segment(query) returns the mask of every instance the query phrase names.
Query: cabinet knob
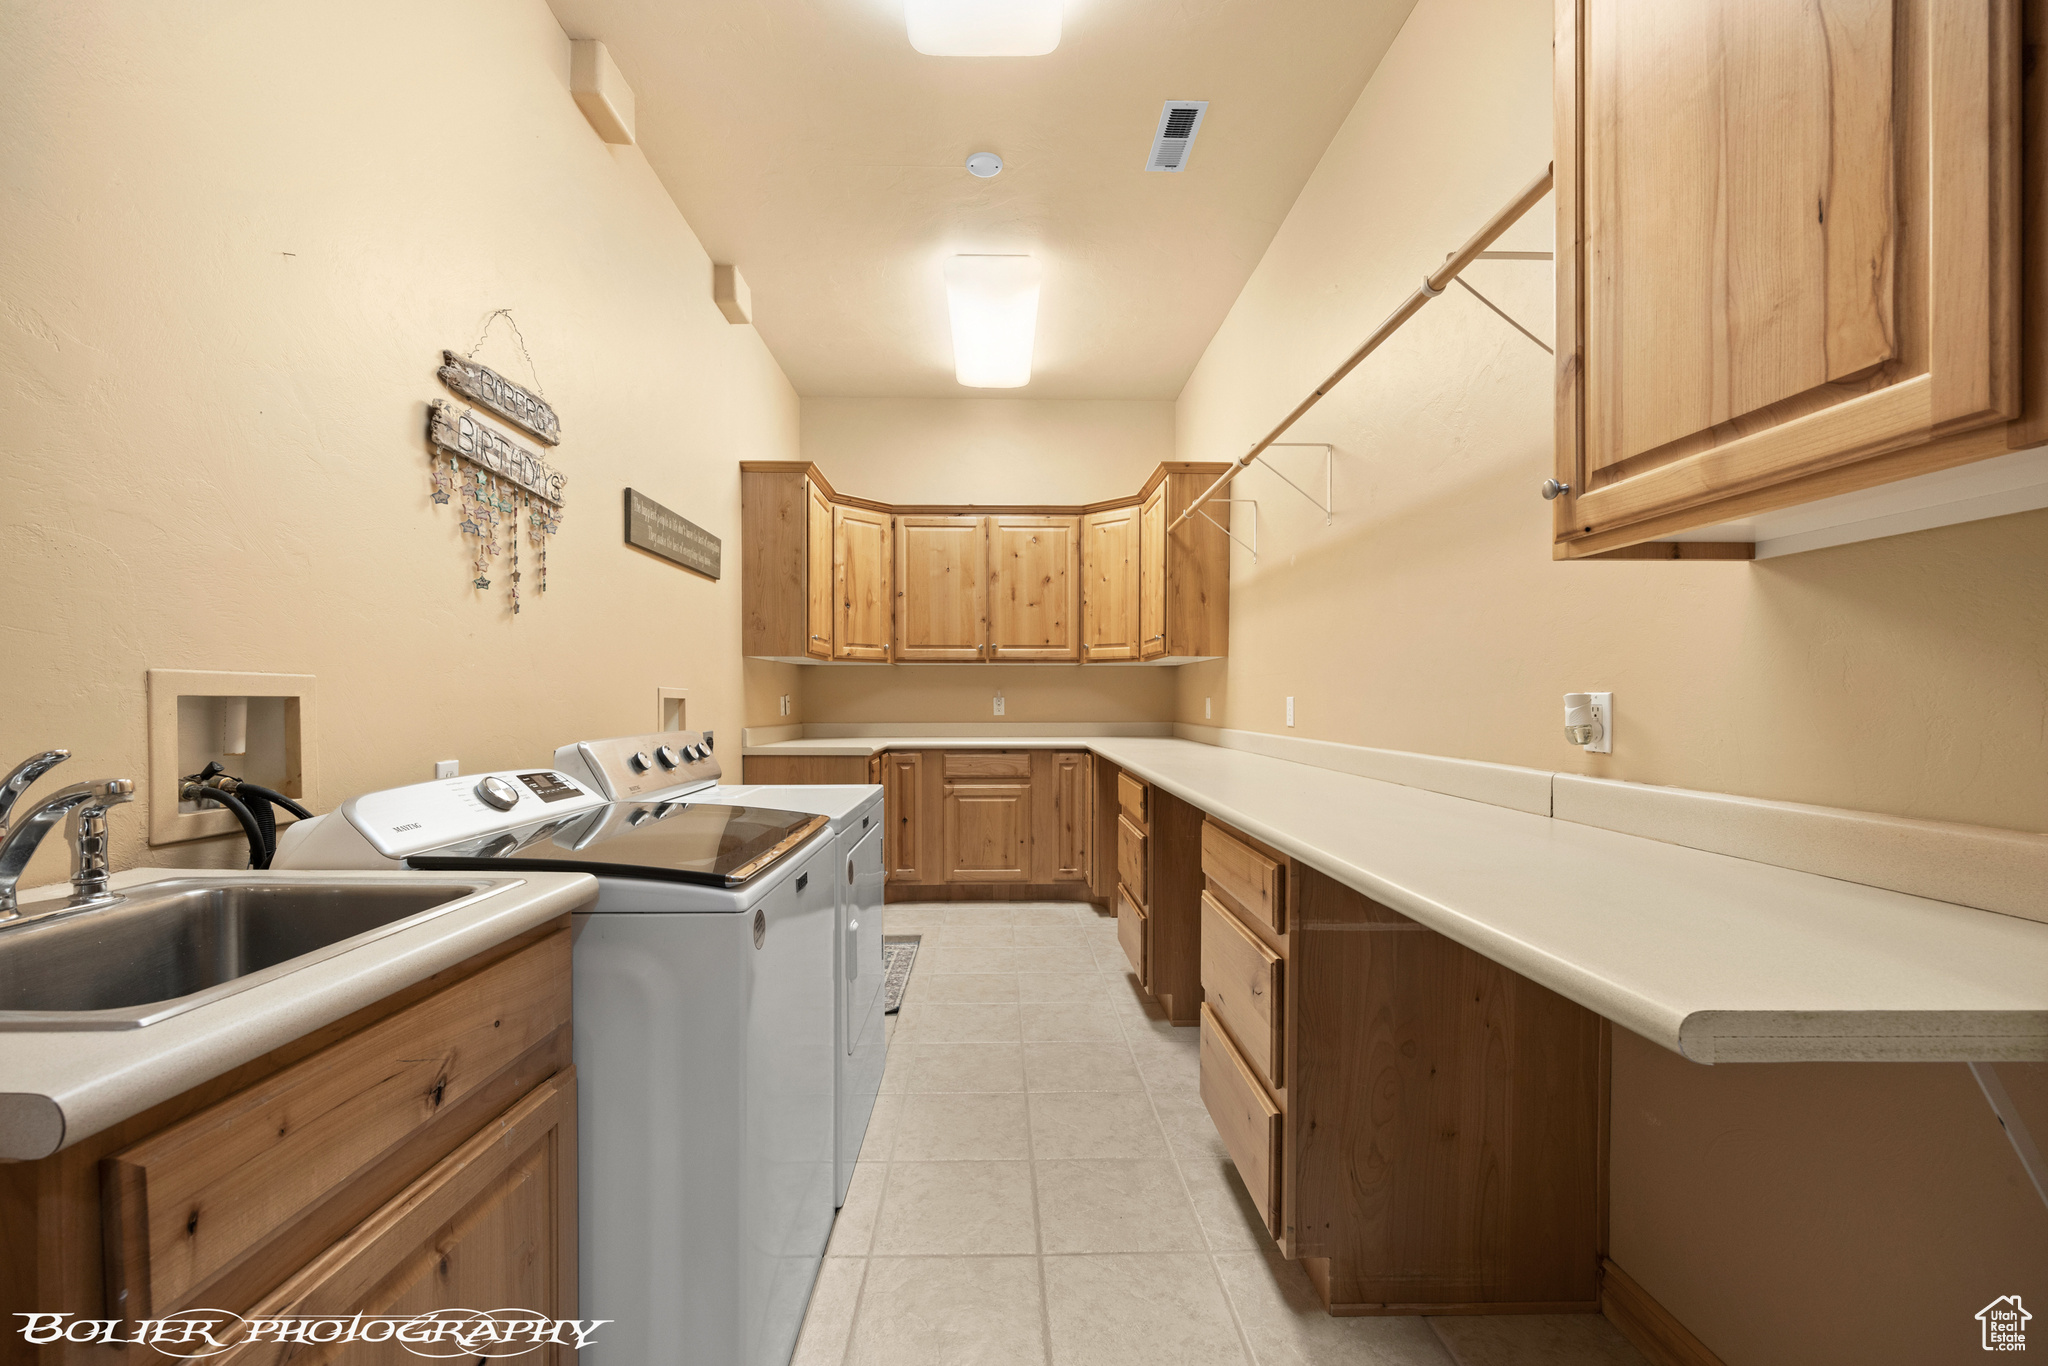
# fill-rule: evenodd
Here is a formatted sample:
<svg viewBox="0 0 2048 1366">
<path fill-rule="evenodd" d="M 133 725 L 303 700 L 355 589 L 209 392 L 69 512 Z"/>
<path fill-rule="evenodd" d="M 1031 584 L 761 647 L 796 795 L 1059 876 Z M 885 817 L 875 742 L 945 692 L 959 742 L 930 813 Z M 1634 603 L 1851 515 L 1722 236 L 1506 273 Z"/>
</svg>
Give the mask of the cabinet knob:
<svg viewBox="0 0 2048 1366">
<path fill-rule="evenodd" d="M 1562 494 L 1570 492 L 1571 486 L 1554 478 L 1545 480 L 1541 486 L 1541 496 L 1547 501 L 1553 500 Z"/>
</svg>

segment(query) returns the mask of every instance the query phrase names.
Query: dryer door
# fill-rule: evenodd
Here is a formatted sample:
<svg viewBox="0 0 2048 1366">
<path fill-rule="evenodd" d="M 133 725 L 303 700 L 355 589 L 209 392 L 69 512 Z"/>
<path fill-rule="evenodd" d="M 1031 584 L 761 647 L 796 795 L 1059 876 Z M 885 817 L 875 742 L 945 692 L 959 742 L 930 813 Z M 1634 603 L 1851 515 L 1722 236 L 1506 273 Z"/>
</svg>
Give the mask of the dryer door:
<svg viewBox="0 0 2048 1366">
<path fill-rule="evenodd" d="M 871 1014 L 879 1011 L 883 981 L 883 908 L 885 874 L 881 827 L 878 823 L 854 848 L 844 872 L 848 879 L 842 959 L 846 976 L 844 1033 L 848 1053 L 852 1055 Z"/>
</svg>

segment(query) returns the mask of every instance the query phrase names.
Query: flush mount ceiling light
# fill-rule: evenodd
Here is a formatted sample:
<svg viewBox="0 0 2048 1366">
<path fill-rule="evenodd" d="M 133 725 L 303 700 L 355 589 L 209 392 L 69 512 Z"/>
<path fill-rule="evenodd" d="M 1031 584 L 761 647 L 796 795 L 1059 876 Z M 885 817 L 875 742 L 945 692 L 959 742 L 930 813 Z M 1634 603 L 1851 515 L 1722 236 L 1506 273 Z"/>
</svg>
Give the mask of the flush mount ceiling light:
<svg viewBox="0 0 2048 1366">
<path fill-rule="evenodd" d="M 963 386 L 981 388 L 1016 388 L 1030 381 L 1041 273 L 1033 257 L 1022 255 L 958 255 L 946 262 L 945 275 L 958 381 Z"/>
<path fill-rule="evenodd" d="M 1052 52 L 1060 43 L 1063 0 L 905 0 L 905 15 L 910 45 L 921 54 L 944 56 L 1036 56 Z"/>
<path fill-rule="evenodd" d="M 966 167 L 972 175 L 978 178 L 991 178 L 999 174 L 1003 168 L 1003 162 L 999 155 L 989 152 L 979 152 L 969 156 L 966 162 Z"/>
</svg>

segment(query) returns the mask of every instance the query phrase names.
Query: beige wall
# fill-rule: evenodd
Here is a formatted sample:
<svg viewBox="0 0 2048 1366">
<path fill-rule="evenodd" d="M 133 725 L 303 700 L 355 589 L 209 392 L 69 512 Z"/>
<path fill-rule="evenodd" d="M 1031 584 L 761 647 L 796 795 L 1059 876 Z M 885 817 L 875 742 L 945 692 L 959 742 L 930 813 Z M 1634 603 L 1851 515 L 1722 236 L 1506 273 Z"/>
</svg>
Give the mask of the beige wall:
<svg viewBox="0 0 2048 1366">
<path fill-rule="evenodd" d="M 4 687 L 0 687 L 0 762 L 55 744 L 78 754 L 49 781 L 145 774 L 144 671 L 155 666 L 316 674 L 314 808 L 327 809 L 352 793 L 430 778 L 432 759 L 458 757 L 467 772 L 540 760 L 565 740 L 652 728 L 657 686 L 688 687 L 689 720 L 737 748 L 743 716 L 738 634 L 738 459 L 797 457 L 798 400 L 751 328 L 727 325 L 710 302 L 710 262 L 637 150 L 602 144 L 570 100 L 567 40 L 541 0 L 260 6 L 217 1 L 164 7 L 37 0 L 9 7 L 0 66 L 0 443 L 4 443 Z M 472 591 L 455 509 L 430 504 L 423 417 L 443 347 L 467 348 L 494 308 L 511 307 L 563 429 L 568 516 L 549 549 L 549 592 L 510 616 L 501 561 L 490 592 Z M 621 489 L 631 484 L 725 538 L 727 577 L 714 583 L 621 544 Z M 236 860 L 235 842 L 146 850 L 140 805 L 113 815 L 117 861 Z M 501 323 L 477 358 L 518 379 L 528 370 Z M 52 841 L 30 880 L 63 876 L 61 841 Z"/>
<path fill-rule="evenodd" d="M 1291 434 L 1336 445 L 1335 525 L 1268 473 L 1246 473 L 1234 492 L 1259 500 L 1260 563 L 1235 552 L 1230 658 L 1178 671 L 1178 718 L 1199 723 L 1205 696 L 1225 726 L 2040 831 L 2048 824 L 2048 513 L 2040 512 L 1759 563 L 1553 563 L 1539 483 L 1550 470 L 1551 359 L 1455 289 L 1405 327 Z M 2011 1284 L 2048 1297 L 2048 1225 L 1963 1067 L 1703 1068 L 1624 1039 L 1614 1069 L 1613 1254 L 1734 1366 L 1951 1360 L 1976 1342 L 1969 1314 Z M 1444 258 L 1550 159 L 1550 4 L 1545 0 L 1421 0 L 1184 390 L 1176 430 L 1183 460 L 1232 458 L 1291 408 Z M 1539 263 L 1477 262 L 1468 278 L 1541 336 L 1552 324 L 1551 273 Z M 1560 693 L 1578 688 L 1616 691 L 1616 753 L 1589 757 L 1562 741 Z M 1548 249 L 1552 208 L 1547 200 L 1500 245 Z M 1277 461 L 1298 483 L 1320 478 L 1320 452 L 1291 450 Z M 2014 1069 L 2011 1084 L 2048 1105 L 2048 1068 Z M 1297 728 L 1283 725 L 1286 696 L 1297 698 Z"/>
<path fill-rule="evenodd" d="M 1174 406 L 1171 402 L 1001 399 L 805 399 L 802 403 L 802 450 L 838 493 L 906 504 L 1081 504 L 1136 493 L 1158 463 L 1174 459 Z M 797 667 L 801 719 L 813 722 L 993 721 L 992 695 L 999 686 L 1006 692 L 1005 720 L 1170 720 L 1176 691 L 1171 669 L 1111 666 L 829 666 Z M 749 724 L 778 724 L 772 713 Z"/>
</svg>

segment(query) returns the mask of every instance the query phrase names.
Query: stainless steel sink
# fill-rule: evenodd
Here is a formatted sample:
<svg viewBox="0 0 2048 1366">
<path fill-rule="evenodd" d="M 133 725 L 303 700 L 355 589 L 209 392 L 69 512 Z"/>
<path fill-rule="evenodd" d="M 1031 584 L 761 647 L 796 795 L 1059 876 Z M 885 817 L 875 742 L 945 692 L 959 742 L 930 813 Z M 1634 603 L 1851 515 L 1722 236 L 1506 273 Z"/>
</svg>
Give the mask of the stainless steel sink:
<svg viewBox="0 0 2048 1366">
<path fill-rule="evenodd" d="M 245 880 L 199 876 L 146 883 L 127 889 L 113 906 L 38 914 L 30 903 L 21 921 L 0 923 L 0 1030 L 121 1029 L 145 1026 L 303 968 L 465 905 L 519 880 L 478 877 L 400 883 L 338 874 L 313 880 Z"/>
</svg>

